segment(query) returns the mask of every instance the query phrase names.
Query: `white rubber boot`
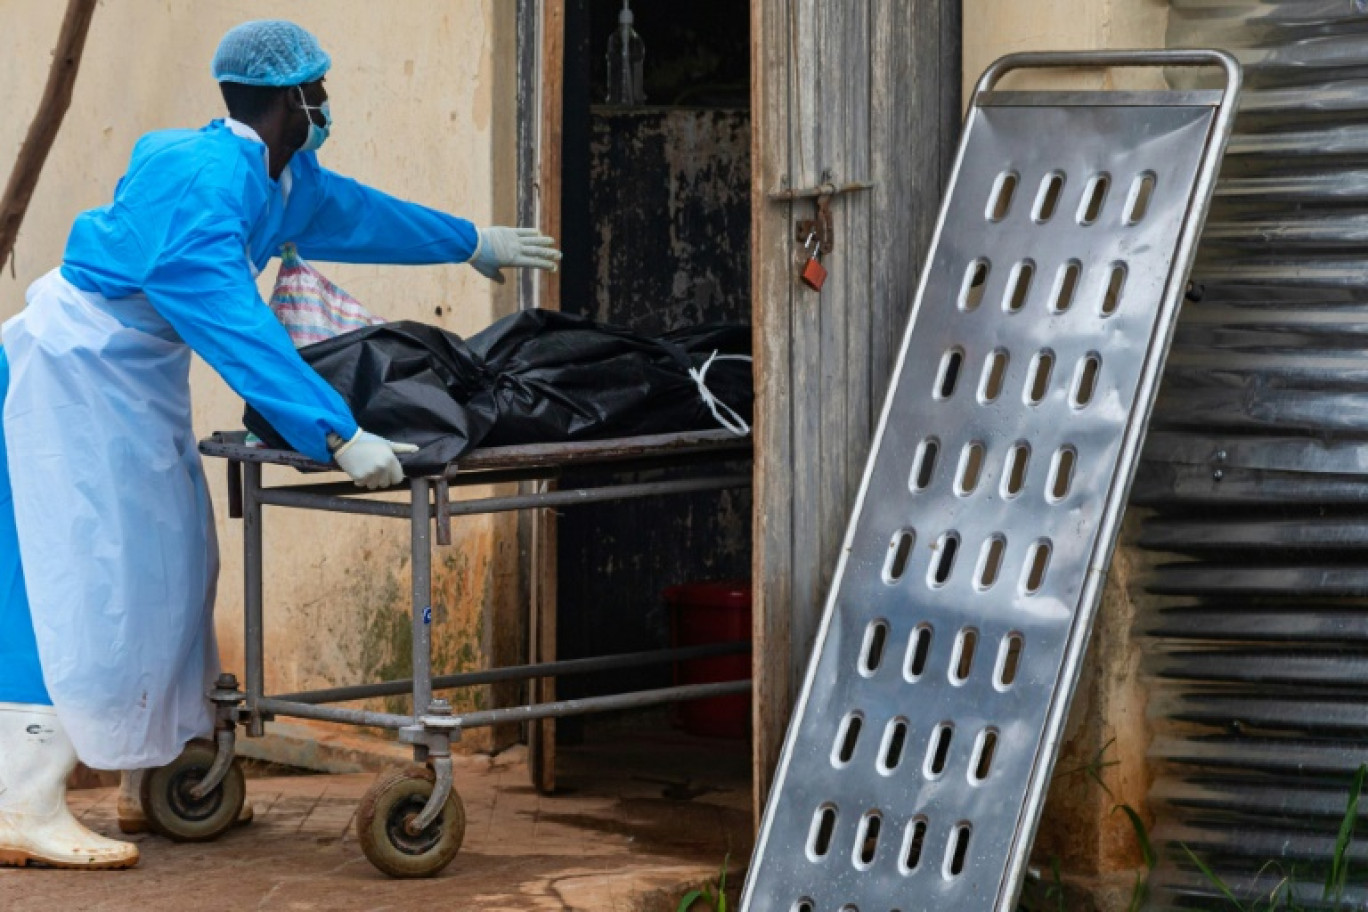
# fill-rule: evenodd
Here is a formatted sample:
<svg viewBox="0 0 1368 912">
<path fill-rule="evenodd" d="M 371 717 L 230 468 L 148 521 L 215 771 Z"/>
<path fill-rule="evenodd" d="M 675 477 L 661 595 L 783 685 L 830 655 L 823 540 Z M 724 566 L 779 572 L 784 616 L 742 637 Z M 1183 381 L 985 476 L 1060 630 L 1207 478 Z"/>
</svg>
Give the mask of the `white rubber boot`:
<svg viewBox="0 0 1368 912">
<path fill-rule="evenodd" d="M 134 845 L 105 838 L 87 829 L 72 816 L 66 805 L 66 780 L 76 764 L 76 754 L 52 707 L 24 704 L 0 703 L 0 865 L 23 866 L 32 863 L 64 868 L 110 869 L 131 867 L 139 861 L 139 850 Z"/>
<path fill-rule="evenodd" d="M 142 783 L 146 770 L 122 771 L 117 804 L 117 823 L 121 832 L 132 835 L 147 832 L 149 827 L 143 808 L 141 798 Z M 254 818 L 254 809 L 252 804 L 248 801 L 242 808 L 234 826 L 241 826 L 250 823 Z"/>
</svg>

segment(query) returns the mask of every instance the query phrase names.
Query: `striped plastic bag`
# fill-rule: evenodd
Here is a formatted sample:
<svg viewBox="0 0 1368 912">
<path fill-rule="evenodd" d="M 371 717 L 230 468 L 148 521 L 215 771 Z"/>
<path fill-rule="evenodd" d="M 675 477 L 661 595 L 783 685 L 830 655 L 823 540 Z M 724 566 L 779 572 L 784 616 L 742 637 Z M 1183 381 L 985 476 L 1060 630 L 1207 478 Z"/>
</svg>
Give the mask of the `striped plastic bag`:
<svg viewBox="0 0 1368 912">
<path fill-rule="evenodd" d="M 349 331 L 385 322 L 371 313 L 353 297 L 329 280 L 300 257 L 294 244 L 284 244 L 281 249 L 281 262 L 269 306 L 287 330 L 296 348 L 335 337 Z"/>
</svg>

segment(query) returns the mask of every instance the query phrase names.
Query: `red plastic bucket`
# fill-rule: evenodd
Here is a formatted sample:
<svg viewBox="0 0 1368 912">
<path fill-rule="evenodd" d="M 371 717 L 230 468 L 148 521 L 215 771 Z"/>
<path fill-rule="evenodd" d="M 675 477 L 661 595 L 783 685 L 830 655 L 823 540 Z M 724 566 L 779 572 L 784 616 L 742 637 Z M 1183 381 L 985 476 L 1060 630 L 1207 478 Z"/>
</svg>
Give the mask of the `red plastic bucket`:
<svg viewBox="0 0 1368 912">
<path fill-rule="evenodd" d="M 751 642 L 751 584 L 747 581 L 693 582 L 667 588 L 663 594 L 671 610 L 674 646 L 683 647 L 729 642 Z M 710 737 L 741 739 L 748 737 L 751 719 L 751 701 L 749 693 L 690 701 L 677 705 L 677 716 L 682 728 L 692 734 Z M 677 662 L 675 673 L 678 683 L 685 685 L 744 680 L 751 676 L 751 657 L 749 652 Z"/>
</svg>

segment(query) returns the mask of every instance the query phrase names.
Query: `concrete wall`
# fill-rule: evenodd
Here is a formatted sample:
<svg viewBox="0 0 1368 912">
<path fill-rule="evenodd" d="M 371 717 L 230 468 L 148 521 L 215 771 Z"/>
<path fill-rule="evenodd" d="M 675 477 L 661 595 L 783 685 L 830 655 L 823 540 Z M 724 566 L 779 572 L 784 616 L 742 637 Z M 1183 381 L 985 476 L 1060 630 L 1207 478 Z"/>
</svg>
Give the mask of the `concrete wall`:
<svg viewBox="0 0 1368 912">
<path fill-rule="evenodd" d="M 196 126 L 224 113 L 208 64 L 221 34 L 241 20 L 289 16 L 314 31 L 335 62 L 327 78 L 336 123 L 321 159 L 325 165 L 388 191 L 468 217 L 478 224 L 509 223 L 515 218 L 514 129 L 515 68 L 513 5 L 505 0 L 407 0 L 402 6 L 358 0 L 305 0 L 295 3 L 120 0 L 101 4 L 94 17 L 73 101 L 18 240 L 13 269 L 0 276 L 0 320 L 20 309 L 26 284 L 59 263 L 70 222 L 79 211 L 107 203 L 138 135 L 158 128 Z M 272 511 L 267 522 L 267 687 L 288 689 L 404 676 L 408 661 L 407 525 L 391 521 Z M 512 659 L 518 631 L 490 619 L 515 615 L 516 537 L 511 516 L 457 521 L 455 547 L 436 552 L 436 667 L 458 670 L 481 662 L 498 633 L 502 659 Z M 420 319 L 465 335 L 516 307 L 512 282 L 499 290 L 465 266 L 414 268 L 325 265 L 324 272 L 384 317 Z M 40 96 L 65 5 L 51 0 L 0 0 L 0 175 L 7 174 Z M 209 463 L 224 562 L 217 621 L 225 668 L 241 672 L 241 523 L 227 519 L 222 466 Z M 240 426 L 241 401 L 200 362 L 193 377 L 197 433 Z M 269 266 L 261 281 L 267 295 L 275 269 Z"/>
<path fill-rule="evenodd" d="M 1048 873 L 1052 857 L 1061 860 L 1063 871 L 1084 881 L 1101 908 L 1127 908 L 1135 869 L 1141 862 L 1136 836 L 1126 816 L 1113 810 L 1122 802 L 1143 811 L 1149 776 L 1145 756 L 1150 735 L 1145 716 L 1145 698 L 1139 679 L 1139 646 L 1132 634 L 1133 612 L 1131 578 L 1143 569 L 1141 557 L 1125 544 L 1130 535 L 1123 534 L 1081 679 L 1035 851 L 1035 859 Z M 979 75 L 993 60 L 1007 53 L 1029 50 L 1163 48 L 1168 3 L 1159 0 L 964 0 L 964 86 L 966 102 Z M 1030 77 L 1030 87 L 1067 86 L 1081 88 L 1160 88 L 1164 84 L 1157 70 L 1125 73 L 1072 72 Z M 1010 77 L 1005 87 L 1025 87 L 1024 77 Z M 1069 908 L 1084 908 L 1083 899 L 1070 902 Z"/>
<path fill-rule="evenodd" d="M 986 67 L 1003 54 L 1035 50 L 1088 50 L 1163 47 L 1167 15 L 1167 0 L 963 0 L 964 99 L 969 100 L 974 83 Z M 1158 88 L 1164 84 L 1156 70 L 1126 73 L 1060 73 L 1047 77 L 1031 76 L 1032 87 L 1067 85 L 1082 88 Z M 1009 77 L 1006 89 L 1021 84 L 1021 77 Z"/>
</svg>

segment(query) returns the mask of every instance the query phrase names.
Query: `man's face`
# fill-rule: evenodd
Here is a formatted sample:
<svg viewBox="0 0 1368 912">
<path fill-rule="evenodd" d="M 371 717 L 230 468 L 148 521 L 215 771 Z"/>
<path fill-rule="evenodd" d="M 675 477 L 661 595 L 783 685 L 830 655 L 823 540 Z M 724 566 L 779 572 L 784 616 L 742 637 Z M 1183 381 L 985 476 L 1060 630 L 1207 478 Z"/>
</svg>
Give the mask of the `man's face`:
<svg viewBox="0 0 1368 912">
<path fill-rule="evenodd" d="M 290 90 L 291 127 L 290 134 L 295 148 L 302 146 L 307 136 L 310 122 L 320 127 L 326 126 L 322 112 L 316 109 L 329 99 L 321 79 Z M 300 102 L 301 90 L 303 95 L 303 106 Z"/>
<path fill-rule="evenodd" d="M 328 98 L 323 79 L 305 84 L 302 87 L 306 103 L 310 106 L 315 107 L 321 106 Z M 322 115 L 314 111 L 315 123 L 322 126 Z"/>
</svg>

